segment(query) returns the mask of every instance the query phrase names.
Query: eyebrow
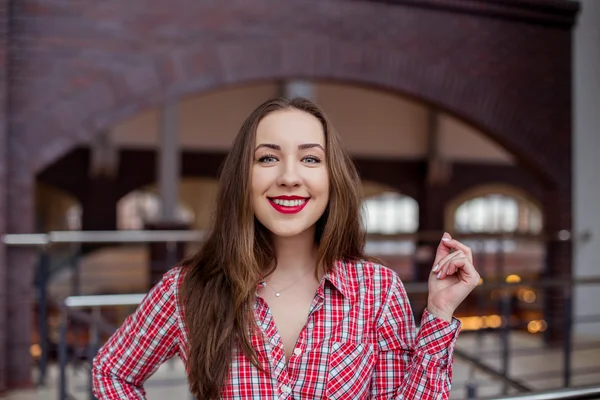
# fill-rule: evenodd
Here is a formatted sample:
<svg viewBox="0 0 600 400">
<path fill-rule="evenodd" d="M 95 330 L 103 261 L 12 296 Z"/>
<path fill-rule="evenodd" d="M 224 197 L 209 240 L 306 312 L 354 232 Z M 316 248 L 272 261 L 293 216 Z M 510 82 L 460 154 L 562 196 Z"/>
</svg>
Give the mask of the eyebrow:
<svg viewBox="0 0 600 400">
<path fill-rule="evenodd" d="M 320 144 L 314 143 L 308 143 L 306 144 L 302 144 L 298 146 L 299 151 L 300 150 L 304 150 L 312 148 L 317 148 L 317 147 L 324 151 L 326 150 Z M 256 151 L 261 148 L 263 147 L 268 148 L 275 150 L 281 150 L 281 146 L 274 144 L 263 143 L 258 145 L 255 150 Z"/>
</svg>

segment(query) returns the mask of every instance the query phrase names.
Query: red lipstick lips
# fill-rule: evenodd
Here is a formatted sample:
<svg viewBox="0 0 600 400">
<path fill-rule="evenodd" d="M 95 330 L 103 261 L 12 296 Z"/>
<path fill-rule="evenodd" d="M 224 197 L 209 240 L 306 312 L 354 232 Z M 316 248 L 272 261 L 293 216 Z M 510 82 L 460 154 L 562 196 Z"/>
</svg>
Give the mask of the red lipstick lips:
<svg viewBox="0 0 600 400">
<path fill-rule="evenodd" d="M 279 212 L 285 214 L 295 214 L 301 211 L 306 205 L 310 199 L 310 198 L 298 196 L 278 196 L 276 197 L 268 198 L 271 205 Z"/>
</svg>

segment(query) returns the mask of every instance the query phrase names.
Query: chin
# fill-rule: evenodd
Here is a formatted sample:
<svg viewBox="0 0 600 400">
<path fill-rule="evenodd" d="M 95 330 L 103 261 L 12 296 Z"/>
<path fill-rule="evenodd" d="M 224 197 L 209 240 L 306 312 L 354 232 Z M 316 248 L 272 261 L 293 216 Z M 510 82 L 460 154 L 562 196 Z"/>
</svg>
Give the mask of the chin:
<svg viewBox="0 0 600 400">
<path fill-rule="evenodd" d="M 275 236 L 285 238 L 289 238 L 298 236 L 314 230 L 315 225 L 309 226 L 303 226 L 305 225 L 300 226 L 291 224 L 274 224 L 265 227 Z"/>
<path fill-rule="evenodd" d="M 274 235 L 278 237 L 287 238 L 295 237 L 303 233 L 306 230 L 294 229 L 269 229 L 270 232 Z"/>
</svg>

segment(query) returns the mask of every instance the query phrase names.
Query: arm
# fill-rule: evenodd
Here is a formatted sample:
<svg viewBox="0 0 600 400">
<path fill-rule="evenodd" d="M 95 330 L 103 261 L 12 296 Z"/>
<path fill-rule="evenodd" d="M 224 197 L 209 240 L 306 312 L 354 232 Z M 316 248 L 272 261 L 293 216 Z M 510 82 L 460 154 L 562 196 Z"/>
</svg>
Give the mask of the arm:
<svg viewBox="0 0 600 400">
<path fill-rule="evenodd" d="M 451 385 L 453 353 L 461 322 L 455 319 L 449 323 L 432 315 L 426 310 L 423 316 L 420 330 L 416 338 L 414 320 L 406 293 L 398 276 L 394 274 L 391 289 L 382 309 L 381 315 L 377 322 L 377 333 L 379 350 L 371 386 L 372 399 L 448 399 Z"/>
<path fill-rule="evenodd" d="M 138 307 L 135 313 L 129 316 L 118 330 L 113 334 L 94 359 L 92 373 L 94 395 L 99 399 L 145 399 L 145 392 L 142 385 L 158 368 L 162 363 L 176 354 L 178 338 L 175 290 L 177 269 L 165 273 L 162 280 L 153 287 Z"/>
</svg>

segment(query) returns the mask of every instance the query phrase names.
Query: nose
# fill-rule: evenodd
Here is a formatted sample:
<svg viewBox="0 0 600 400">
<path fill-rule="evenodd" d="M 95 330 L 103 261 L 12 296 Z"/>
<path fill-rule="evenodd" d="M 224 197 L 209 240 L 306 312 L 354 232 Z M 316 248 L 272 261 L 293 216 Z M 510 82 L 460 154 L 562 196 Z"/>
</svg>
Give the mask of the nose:
<svg viewBox="0 0 600 400">
<path fill-rule="evenodd" d="M 280 164 L 281 169 L 277 181 L 277 186 L 290 187 L 296 187 L 301 185 L 301 178 L 298 169 L 297 163 L 293 160 L 289 160 L 288 162 Z"/>
</svg>

